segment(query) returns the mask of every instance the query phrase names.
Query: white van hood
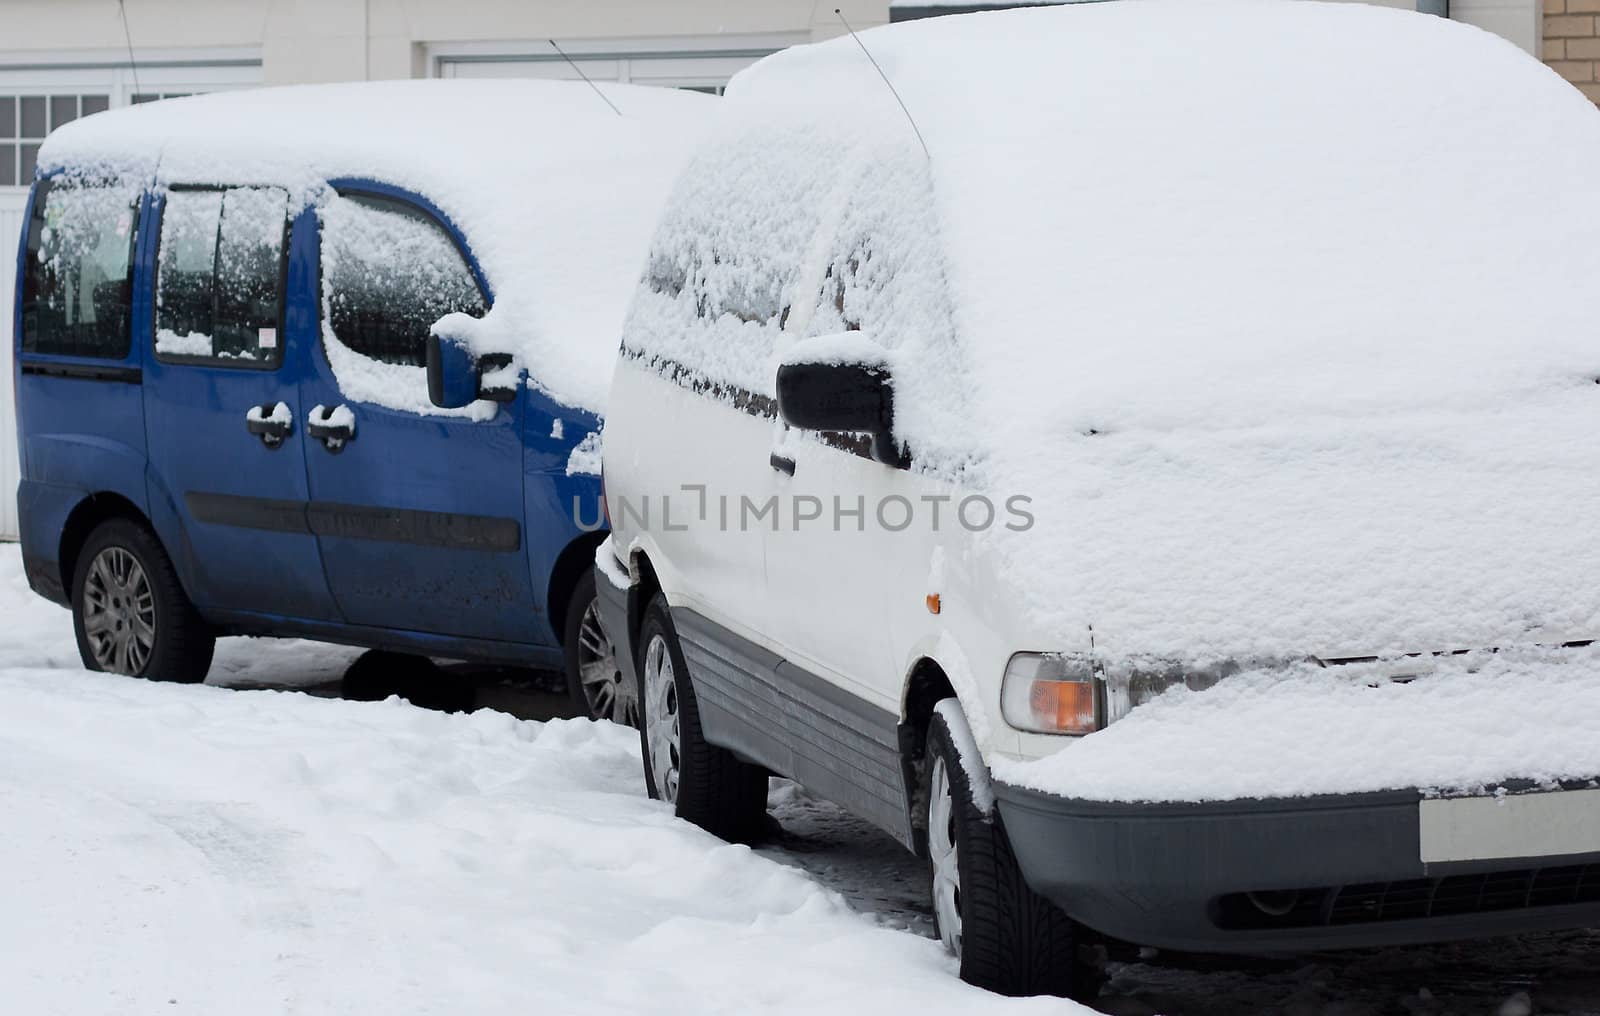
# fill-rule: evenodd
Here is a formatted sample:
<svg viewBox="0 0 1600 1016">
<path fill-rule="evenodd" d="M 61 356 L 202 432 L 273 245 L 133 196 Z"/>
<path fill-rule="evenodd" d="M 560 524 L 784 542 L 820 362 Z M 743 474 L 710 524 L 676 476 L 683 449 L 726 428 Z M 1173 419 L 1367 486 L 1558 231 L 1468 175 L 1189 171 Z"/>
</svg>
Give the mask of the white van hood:
<svg viewBox="0 0 1600 1016">
<path fill-rule="evenodd" d="M 1600 636 L 1600 528 L 1592 519 L 1600 503 L 1600 385 L 1580 378 L 1556 389 L 1473 410 L 1433 409 L 1360 416 L 1307 418 L 1242 429 L 1110 432 L 1093 435 L 1054 431 L 1053 451 L 1007 463 L 1036 520 L 1032 531 L 998 536 L 1006 577 L 1035 630 L 1064 648 L 1080 647 L 1091 630 L 1094 654 L 1103 666 L 1140 668 L 1317 657 L 1336 658 L 1561 643 Z"/>
</svg>

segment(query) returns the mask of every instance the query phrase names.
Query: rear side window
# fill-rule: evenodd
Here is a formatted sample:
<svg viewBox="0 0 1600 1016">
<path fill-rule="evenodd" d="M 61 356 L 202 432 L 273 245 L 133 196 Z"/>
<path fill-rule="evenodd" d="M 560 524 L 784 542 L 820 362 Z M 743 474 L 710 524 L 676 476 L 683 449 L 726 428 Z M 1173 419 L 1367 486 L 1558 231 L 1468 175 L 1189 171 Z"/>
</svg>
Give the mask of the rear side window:
<svg viewBox="0 0 1600 1016">
<path fill-rule="evenodd" d="M 276 367 L 282 358 L 280 335 L 286 272 L 287 193 L 277 188 L 237 188 L 226 190 L 178 190 L 168 194 L 162 216 L 158 276 L 155 349 L 159 359 L 250 367 Z"/>
<path fill-rule="evenodd" d="M 438 222 L 404 202 L 362 195 L 344 195 L 321 208 L 321 250 L 325 320 L 336 340 L 358 355 L 392 365 L 423 366 L 430 327 L 442 317 L 456 311 L 479 317 L 488 311 L 473 272 L 452 238 Z"/>
<path fill-rule="evenodd" d="M 130 349 L 130 307 L 132 288 L 132 256 L 140 192 L 137 187 L 101 186 L 46 182 L 39 185 L 28 230 L 21 303 L 23 352 L 114 359 L 125 359 Z"/>
</svg>

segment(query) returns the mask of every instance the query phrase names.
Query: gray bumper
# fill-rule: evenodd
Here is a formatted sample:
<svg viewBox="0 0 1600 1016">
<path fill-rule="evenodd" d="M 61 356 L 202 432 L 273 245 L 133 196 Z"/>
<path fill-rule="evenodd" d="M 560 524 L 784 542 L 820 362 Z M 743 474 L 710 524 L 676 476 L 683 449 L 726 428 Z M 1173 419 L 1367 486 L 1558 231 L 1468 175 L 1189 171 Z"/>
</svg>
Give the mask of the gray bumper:
<svg viewBox="0 0 1600 1016">
<path fill-rule="evenodd" d="M 1124 804 L 1073 800 L 997 783 L 1000 814 L 1029 885 L 1085 925 L 1117 939 L 1176 950 L 1247 952 L 1419 943 L 1531 931 L 1600 926 L 1600 843 L 1593 853 L 1550 858 L 1423 864 L 1419 849 L 1421 795 L 1413 791 L 1287 800 L 1184 804 Z"/>
</svg>

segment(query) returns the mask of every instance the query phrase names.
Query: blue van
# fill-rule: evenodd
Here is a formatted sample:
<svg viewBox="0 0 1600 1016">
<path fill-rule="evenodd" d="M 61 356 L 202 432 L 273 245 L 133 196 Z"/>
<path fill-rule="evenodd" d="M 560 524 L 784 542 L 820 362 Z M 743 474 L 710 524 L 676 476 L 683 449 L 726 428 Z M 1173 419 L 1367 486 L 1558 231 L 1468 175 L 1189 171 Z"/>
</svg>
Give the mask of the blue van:
<svg viewBox="0 0 1600 1016">
<path fill-rule="evenodd" d="M 634 709 L 594 609 L 593 551 L 603 536 L 596 448 L 611 358 L 657 210 L 710 98 L 625 87 L 611 93 L 629 116 L 618 118 L 589 90 L 564 82 L 425 82 L 278 89 L 198 97 L 101 114 L 59 131 L 42 151 L 19 256 L 15 319 L 22 553 L 31 588 L 72 610 L 83 665 L 90 669 L 186 683 L 205 679 L 217 636 L 291 636 L 443 658 L 565 669 L 574 698 L 592 716 L 631 720 Z M 461 324 L 441 339 L 433 325 L 450 314 Z"/>
</svg>

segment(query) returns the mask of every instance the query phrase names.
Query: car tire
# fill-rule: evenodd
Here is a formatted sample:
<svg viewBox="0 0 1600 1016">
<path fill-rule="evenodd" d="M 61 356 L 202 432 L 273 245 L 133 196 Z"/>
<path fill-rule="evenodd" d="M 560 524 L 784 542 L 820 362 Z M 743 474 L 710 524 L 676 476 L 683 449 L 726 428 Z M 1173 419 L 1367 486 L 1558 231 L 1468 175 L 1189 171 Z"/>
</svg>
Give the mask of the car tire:
<svg viewBox="0 0 1600 1016">
<path fill-rule="evenodd" d="M 592 570 L 581 576 L 570 597 L 566 612 L 563 636 L 565 677 L 568 693 L 579 715 L 595 720 L 608 720 L 629 726 L 639 727 L 636 682 L 625 673 L 600 619 L 595 577 Z"/>
<path fill-rule="evenodd" d="M 673 625 L 665 596 L 658 594 L 649 602 L 638 639 L 637 684 L 640 706 L 640 737 L 647 789 L 652 798 L 673 803 L 677 815 L 728 841 L 753 842 L 766 831 L 767 774 L 763 768 L 744 762 L 728 750 L 711 745 L 703 737 L 692 678 Z"/>
<path fill-rule="evenodd" d="M 194 608 L 183 589 L 171 561 L 152 532 L 129 518 L 107 520 L 94 529 L 80 550 L 72 577 L 71 598 L 75 633 L 82 663 L 89 670 L 170 682 L 199 683 L 207 676 L 215 648 L 215 635 Z"/>
<path fill-rule="evenodd" d="M 928 732 L 926 799 L 935 922 L 942 940 L 958 956 L 963 981 L 1008 996 L 1052 995 L 1088 1001 L 1098 993 L 1102 976 L 1099 964 L 1087 955 L 1082 930 L 1065 913 L 1029 888 L 1022 876 L 998 813 L 986 814 L 975 800 L 970 778 L 945 717 L 936 711 Z M 951 884 L 950 874 L 960 876 Z"/>
</svg>

